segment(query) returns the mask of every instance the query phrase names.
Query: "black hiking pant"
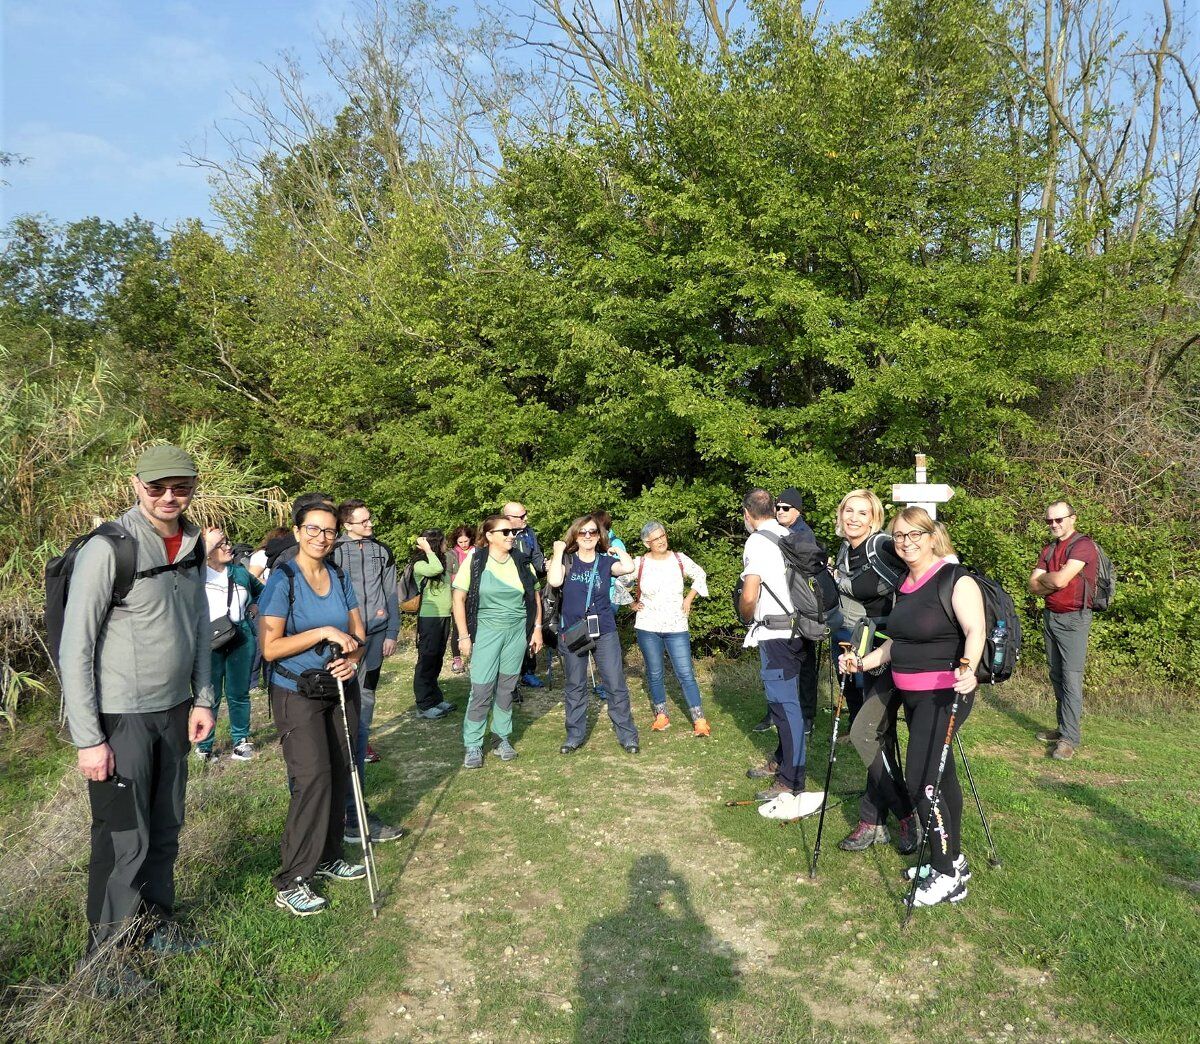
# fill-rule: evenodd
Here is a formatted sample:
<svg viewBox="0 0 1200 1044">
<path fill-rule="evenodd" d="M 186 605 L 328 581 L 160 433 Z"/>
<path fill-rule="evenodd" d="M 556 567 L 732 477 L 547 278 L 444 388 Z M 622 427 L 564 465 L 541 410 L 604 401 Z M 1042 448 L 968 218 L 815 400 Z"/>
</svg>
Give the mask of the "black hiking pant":
<svg viewBox="0 0 1200 1044">
<path fill-rule="evenodd" d="M 100 721 L 115 760 L 115 773 L 103 782 L 87 782 L 92 815 L 87 905 L 89 928 L 89 951 L 118 937 L 140 912 L 167 918 L 174 912 L 175 895 L 173 872 L 183 820 L 189 751 L 188 728 L 190 701 L 186 700 L 170 710 L 144 713 L 101 714 Z"/>
<path fill-rule="evenodd" d="M 450 617 L 417 617 L 417 659 L 413 682 L 416 707 L 418 711 L 429 710 L 443 702 L 444 696 L 438 682 L 443 666 L 451 622 Z"/>
<path fill-rule="evenodd" d="M 346 731 L 339 700 L 312 699 L 276 685 L 271 688 L 271 701 L 288 774 L 291 797 L 281 845 L 281 869 L 272 880 L 276 890 L 290 887 L 297 878 L 311 879 L 320 864 L 343 858 L 343 838 L 350 766 Z M 356 680 L 345 684 L 346 712 L 350 737 L 358 736 L 359 689 Z"/>
</svg>

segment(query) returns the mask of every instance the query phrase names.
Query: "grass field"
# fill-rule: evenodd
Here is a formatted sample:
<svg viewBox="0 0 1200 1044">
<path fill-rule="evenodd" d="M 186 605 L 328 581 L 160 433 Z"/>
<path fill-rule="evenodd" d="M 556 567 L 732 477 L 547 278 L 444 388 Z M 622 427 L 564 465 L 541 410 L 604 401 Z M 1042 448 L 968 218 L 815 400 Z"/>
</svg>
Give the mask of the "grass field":
<svg viewBox="0 0 1200 1044">
<path fill-rule="evenodd" d="M 1194 754 L 1198 715 L 1140 720 L 1128 714 L 1086 716 L 1084 745 L 1072 763 L 1050 762 L 1032 732 L 1053 720 L 1036 678 L 1012 682 L 979 702 L 963 734 L 1004 866 L 988 868 L 980 823 L 967 799 L 963 841 L 974 872 L 967 901 L 919 913 L 902 929 L 903 860 L 892 847 L 845 854 L 835 844 L 854 823 L 864 772 L 850 746 L 840 746 L 818 878 L 808 876 L 816 819 L 782 827 L 723 802 L 752 793 L 743 773 L 774 741 L 750 731 L 764 710 L 753 662 L 708 661 L 700 671 L 713 737 L 695 741 L 677 702 L 671 730 L 653 735 L 635 652 L 627 656 L 644 751 L 626 756 L 602 716 L 584 750 L 563 758 L 560 691 L 531 693 L 516 714 L 516 762 L 489 757 L 481 771 L 461 770 L 460 713 L 437 723 L 413 715 L 410 657 L 389 660 L 379 695 L 375 742 L 384 762 L 368 768 L 368 796 L 383 818 L 412 827 L 411 837 L 376 850 L 386 894 L 380 919 L 371 921 L 364 886 L 330 884 L 331 912 L 318 918 L 294 919 L 273 907 L 270 885 L 286 803 L 282 761 L 256 704 L 256 737 L 265 754 L 249 765 L 223 760 L 193 775 L 178 875 L 183 917 L 216 944 L 199 956 L 162 961 L 152 969 L 164 988 L 149 1002 L 103 1005 L 90 999 L 70 971 L 84 943 L 87 814 L 84 788 L 50 723 L 33 721 L 0 743 L 0 1035 L 44 1041 L 438 1040 L 471 1041 L 1200 1041 L 1200 764 Z M 810 773 L 823 776 L 831 715 L 823 699 Z M 445 675 L 448 697 L 465 704 L 465 681 Z"/>
</svg>

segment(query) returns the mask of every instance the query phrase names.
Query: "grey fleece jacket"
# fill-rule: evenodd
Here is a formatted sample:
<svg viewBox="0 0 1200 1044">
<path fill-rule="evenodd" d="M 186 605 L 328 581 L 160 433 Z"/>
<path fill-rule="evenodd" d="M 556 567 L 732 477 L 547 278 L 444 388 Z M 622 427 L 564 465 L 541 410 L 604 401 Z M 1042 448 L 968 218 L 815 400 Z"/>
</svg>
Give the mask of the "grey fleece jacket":
<svg viewBox="0 0 1200 1044">
<path fill-rule="evenodd" d="M 75 560 L 65 613 L 60 652 L 61 680 L 72 742 L 80 749 L 107 741 L 99 717 L 100 713 L 143 713 L 168 710 L 192 698 L 196 706 L 211 707 L 214 701 L 211 680 L 211 641 L 203 569 L 181 569 L 137 580 L 122 605 L 110 609 L 117 561 L 110 542 L 100 537 L 87 541 Z M 136 506 L 116 521 L 137 540 L 137 571 L 167 564 L 163 540 Z M 186 520 L 178 560 L 186 559 L 201 537 L 199 529 Z"/>
<path fill-rule="evenodd" d="M 397 589 L 397 572 L 394 558 L 388 546 L 370 537 L 359 541 L 344 535 L 337 540 L 331 558 L 343 571 L 350 581 L 357 597 L 367 635 L 384 630 L 386 639 L 397 639 L 400 626 L 400 617 Z"/>
</svg>

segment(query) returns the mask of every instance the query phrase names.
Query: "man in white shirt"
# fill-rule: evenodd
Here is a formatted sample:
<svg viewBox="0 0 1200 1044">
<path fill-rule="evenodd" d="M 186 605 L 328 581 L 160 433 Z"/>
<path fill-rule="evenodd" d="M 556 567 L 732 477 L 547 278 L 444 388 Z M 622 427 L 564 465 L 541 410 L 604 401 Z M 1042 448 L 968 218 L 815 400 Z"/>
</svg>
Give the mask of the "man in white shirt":
<svg viewBox="0 0 1200 1044">
<path fill-rule="evenodd" d="M 748 628 L 743 647 L 757 647 L 769 711 L 777 729 L 779 742 L 774 759 L 778 766 L 773 786 L 763 793 L 767 801 L 758 811 L 767 818 L 794 819 L 819 811 L 823 797 L 821 793 L 805 793 L 805 721 L 799 698 L 799 680 L 806 652 L 803 638 L 793 634 L 794 607 L 791 601 L 783 557 L 777 541 L 788 536 L 788 530 L 775 519 L 774 498 L 768 490 L 754 487 L 743 498 L 743 518 L 749 537 L 745 545 L 739 611 Z"/>
</svg>

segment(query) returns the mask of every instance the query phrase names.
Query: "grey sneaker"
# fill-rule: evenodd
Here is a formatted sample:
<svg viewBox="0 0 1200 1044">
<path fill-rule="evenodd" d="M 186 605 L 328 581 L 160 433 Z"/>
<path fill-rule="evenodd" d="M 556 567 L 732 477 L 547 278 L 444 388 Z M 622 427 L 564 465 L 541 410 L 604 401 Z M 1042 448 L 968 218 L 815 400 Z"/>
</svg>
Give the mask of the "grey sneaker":
<svg viewBox="0 0 1200 1044">
<path fill-rule="evenodd" d="M 483 764 L 483 752 L 481 747 L 469 747 L 466 751 L 463 763 L 463 767 L 467 769 L 473 769 L 482 768 Z"/>
<path fill-rule="evenodd" d="M 420 717 L 429 720 L 437 720 L 443 718 L 449 713 L 449 709 L 443 709 L 443 705 L 439 704 L 431 708 L 417 712 Z"/>
<path fill-rule="evenodd" d="M 247 739 L 242 741 L 233 747 L 230 755 L 233 760 L 244 761 L 252 760 L 255 755 L 255 751 L 251 742 Z"/>
<path fill-rule="evenodd" d="M 308 916 L 318 914 L 324 911 L 328 904 L 327 900 L 313 892 L 307 881 L 297 877 L 290 887 L 278 890 L 275 899 L 275 905 L 297 916 Z"/>
<path fill-rule="evenodd" d="M 438 709 L 442 710 L 444 713 L 449 714 L 457 709 L 457 704 L 444 700 L 437 705 Z"/>
<path fill-rule="evenodd" d="M 348 881 L 361 880 L 367 876 L 366 867 L 361 864 L 352 864 L 343 859 L 338 859 L 331 862 L 319 864 L 315 872 L 319 876 L 338 881 Z"/>
<path fill-rule="evenodd" d="M 507 737 L 500 739 L 495 748 L 496 752 L 502 761 L 511 761 L 519 755 Z"/>
<path fill-rule="evenodd" d="M 408 835 L 410 831 L 404 827 L 399 827 L 384 823 L 381 819 L 372 812 L 368 810 L 368 823 L 370 831 L 370 841 L 374 844 L 384 843 L 400 839 Z M 361 846 L 362 841 L 358 825 L 347 821 L 343 834 L 343 843 L 355 846 Z"/>
</svg>

